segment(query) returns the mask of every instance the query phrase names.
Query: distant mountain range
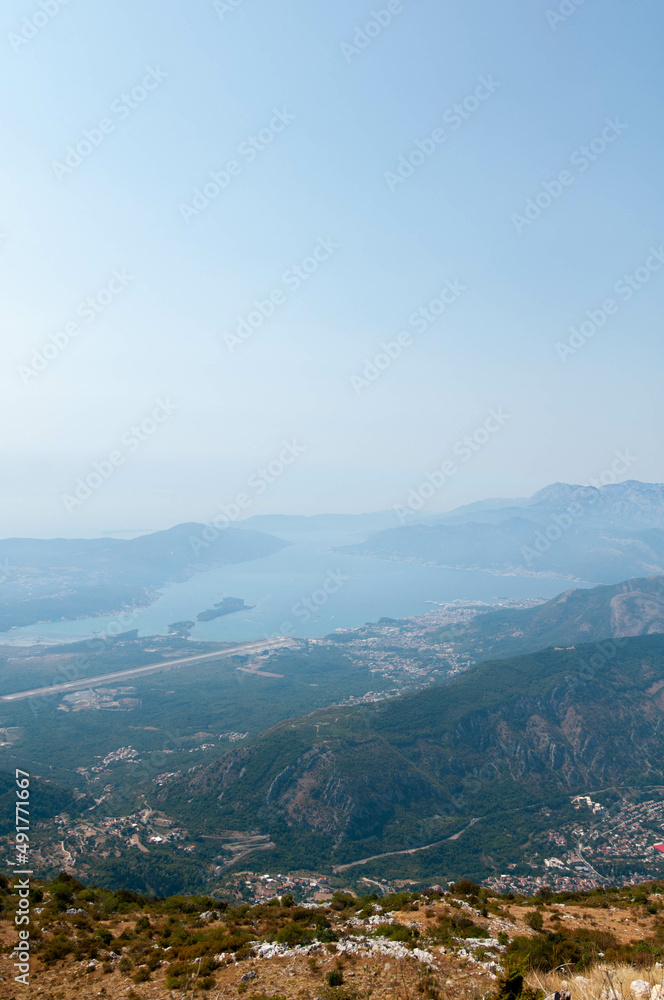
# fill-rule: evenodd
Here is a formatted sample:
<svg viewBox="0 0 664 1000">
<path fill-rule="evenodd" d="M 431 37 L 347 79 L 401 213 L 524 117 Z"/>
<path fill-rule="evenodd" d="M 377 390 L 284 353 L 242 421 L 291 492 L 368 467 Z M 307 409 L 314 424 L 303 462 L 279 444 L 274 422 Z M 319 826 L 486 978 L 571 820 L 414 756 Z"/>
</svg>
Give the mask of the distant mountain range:
<svg viewBox="0 0 664 1000">
<path fill-rule="evenodd" d="M 363 542 L 345 547 L 344 551 L 360 555 L 460 569 L 485 570 L 501 574 L 528 574 L 561 576 L 594 583 L 612 583 L 628 577 L 647 576 L 664 573 L 664 485 L 629 482 L 600 488 L 555 484 L 540 491 L 529 500 L 490 501 L 471 505 L 434 518 L 378 532 Z"/>
<path fill-rule="evenodd" d="M 268 555 L 286 546 L 288 542 L 262 532 L 233 528 L 211 533 L 203 524 L 189 523 L 129 540 L 113 539 L 0 539 L 0 632 L 11 627 L 112 612 L 124 606 L 148 603 L 160 587 L 189 578 L 191 574 Z"/>
<path fill-rule="evenodd" d="M 612 528 L 617 527 L 639 529 L 655 528 L 664 529 L 664 484 L 642 483 L 634 479 L 601 487 L 556 483 L 542 489 L 529 498 L 480 501 L 428 519 L 437 523 L 470 519 L 492 521 L 524 516 L 542 523 L 546 522 L 551 512 L 560 512 L 575 504 L 580 506 L 584 521 L 589 520 L 594 524 Z"/>
<path fill-rule="evenodd" d="M 588 644 L 484 663 L 451 682 L 393 701 L 350 708 L 334 707 L 279 724 L 221 759 L 191 774 L 162 796 L 165 808 L 182 816 L 190 827 L 210 836 L 227 829 L 268 833 L 277 846 L 271 862 L 296 868 L 353 863 L 369 856 L 374 876 L 398 861 L 399 871 L 442 880 L 466 874 L 484 878 L 516 856 L 529 836 L 555 823 L 556 810 L 570 814 L 570 796 L 605 787 L 664 784 L 664 635 L 628 638 L 611 646 Z M 380 859 L 380 855 L 427 848 L 408 857 Z"/>
<path fill-rule="evenodd" d="M 470 570 L 486 570 L 497 574 L 557 576 L 589 583 L 614 583 L 623 579 L 664 574 L 664 485 L 632 481 L 600 488 L 560 484 L 549 485 L 529 499 L 481 501 L 442 515 L 414 514 L 412 521 L 400 527 L 395 510 L 357 515 L 259 515 L 222 530 L 192 522 L 130 539 L 0 539 L 0 632 L 15 626 L 109 613 L 126 606 L 149 603 L 160 588 L 206 570 L 272 554 L 295 538 L 318 533 L 358 539 L 341 551 L 362 556 Z"/>
</svg>

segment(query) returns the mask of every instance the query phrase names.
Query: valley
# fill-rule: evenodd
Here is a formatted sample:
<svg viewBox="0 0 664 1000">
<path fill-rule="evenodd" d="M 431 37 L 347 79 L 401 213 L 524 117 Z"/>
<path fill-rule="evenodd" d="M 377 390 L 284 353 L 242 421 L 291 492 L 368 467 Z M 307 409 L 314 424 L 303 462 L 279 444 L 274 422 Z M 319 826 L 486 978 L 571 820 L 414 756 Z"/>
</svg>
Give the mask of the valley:
<svg viewBox="0 0 664 1000">
<path fill-rule="evenodd" d="M 132 631 L 96 645 L 77 643 L 43 649 L 50 674 L 61 674 L 58 683 L 2 695 L 0 768 L 26 767 L 61 805 L 35 835 L 35 867 L 45 873 L 66 870 L 147 891 L 172 892 L 183 886 L 217 892 L 234 883 L 238 866 L 259 878 L 294 869 L 361 889 L 371 879 L 390 889 L 468 874 L 493 887 L 519 891 L 604 886 L 618 879 L 655 877 L 660 860 L 652 845 L 661 817 L 654 765 L 638 770 L 642 754 L 658 759 L 657 730 L 618 758 L 598 757 L 609 704 L 593 709 L 599 675 L 617 683 L 638 662 L 655 701 L 635 702 L 632 711 L 656 713 L 664 650 L 660 629 L 660 578 L 567 592 L 550 601 L 454 602 L 410 619 L 384 618 L 356 629 L 340 629 L 323 639 L 278 639 L 212 649 L 179 635 L 142 638 Z M 39 676 L 40 648 L 6 647 L 5 676 Z M 588 762 L 576 729 L 589 725 L 600 741 Z M 595 811 L 589 824 L 577 796 L 592 793 Z M 77 662 L 89 675 L 67 682 L 66 666 Z M 621 783 L 616 792 L 606 791 L 608 776 Z M 486 656 L 513 655 L 478 666 Z M 541 651 L 542 642 L 567 644 Z M 514 658 L 515 649 L 540 650 Z M 57 766 L 65 753 L 70 767 Z"/>
<path fill-rule="evenodd" d="M 322 636 L 297 636 L 292 616 L 280 634 L 237 642 L 200 640 L 198 630 L 257 613 L 243 598 L 218 598 L 220 569 L 208 571 L 214 600 L 168 609 L 166 634 L 142 635 L 139 627 L 65 643 L 0 646 L 0 778 L 18 767 L 32 775 L 36 817 L 31 840 L 33 871 L 46 878 L 65 870 L 71 877 L 150 895 L 199 892 L 259 902 L 279 887 L 303 900 L 344 890 L 386 893 L 452 882 L 464 875 L 499 893 L 573 892 L 659 878 L 664 854 L 654 848 L 664 835 L 664 581 L 659 575 L 564 590 L 551 598 L 527 595 L 425 602 L 425 610 L 403 618 L 385 615 L 352 627 L 340 624 Z M 331 538 L 299 526 L 268 559 L 308 560 L 314 551 L 327 560 Z M 0 808 L 0 860 L 12 858 L 11 830 Z M 340 570 L 328 596 L 353 600 Z M 8 816 L 11 782 L 3 778 L 0 799 Z M 501 512 L 494 504 L 485 514 L 494 520 Z M 185 587 L 207 575 L 195 572 Z M 250 586 L 232 590 L 252 596 Z"/>
</svg>

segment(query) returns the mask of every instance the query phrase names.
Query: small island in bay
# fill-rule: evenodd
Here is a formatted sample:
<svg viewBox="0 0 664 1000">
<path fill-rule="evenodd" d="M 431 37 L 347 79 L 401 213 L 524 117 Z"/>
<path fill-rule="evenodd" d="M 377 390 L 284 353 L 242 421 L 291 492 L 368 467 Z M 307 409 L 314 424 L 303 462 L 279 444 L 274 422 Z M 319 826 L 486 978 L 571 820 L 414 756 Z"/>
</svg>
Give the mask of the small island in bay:
<svg viewBox="0 0 664 1000">
<path fill-rule="evenodd" d="M 242 610 L 249 610 L 255 606 L 246 605 L 243 599 L 232 597 L 226 597 L 221 601 L 214 604 L 213 608 L 205 610 L 197 615 L 197 620 L 201 622 L 210 620 Z"/>
<path fill-rule="evenodd" d="M 183 621 L 175 622 L 168 625 L 169 634 L 174 635 L 187 636 L 191 628 L 195 627 L 195 621 L 189 620 L 185 620 Z"/>
<path fill-rule="evenodd" d="M 176 630 L 180 630 L 192 628 L 195 624 L 195 622 L 191 620 L 183 620 L 185 621 L 176 622 L 169 624 L 169 628 Z"/>
</svg>

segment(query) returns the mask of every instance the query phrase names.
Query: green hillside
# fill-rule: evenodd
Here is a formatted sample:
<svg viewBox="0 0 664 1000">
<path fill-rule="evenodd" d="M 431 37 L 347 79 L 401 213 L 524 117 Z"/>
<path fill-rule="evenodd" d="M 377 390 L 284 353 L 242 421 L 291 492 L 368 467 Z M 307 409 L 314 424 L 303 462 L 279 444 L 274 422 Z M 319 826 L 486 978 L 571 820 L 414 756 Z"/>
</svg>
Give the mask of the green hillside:
<svg viewBox="0 0 664 1000">
<path fill-rule="evenodd" d="M 455 877 L 464 871 L 479 878 L 503 864 L 528 837 L 546 824 L 570 818 L 570 796 L 598 788 L 664 784 L 664 704 L 658 692 L 664 685 L 664 637 L 657 635 L 627 639 L 602 653 L 592 644 L 485 663 L 446 685 L 377 705 L 323 710 L 275 726 L 249 744 L 194 772 L 163 794 L 164 808 L 183 816 L 191 828 L 210 835 L 224 829 L 267 832 L 277 846 L 269 862 L 281 866 L 342 865 L 375 855 L 427 846 L 427 851 L 395 858 L 400 872 Z"/>
<path fill-rule="evenodd" d="M 664 632 L 664 577 L 633 579 L 614 585 L 567 591 L 536 607 L 524 609 L 507 608 L 488 612 L 478 616 L 462 627 L 447 626 L 433 632 L 429 638 L 432 643 L 453 642 L 456 647 L 472 654 L 475 660 L 516 655 L 552 646 L 562 646 L 616 637 Z"/>
</svg>

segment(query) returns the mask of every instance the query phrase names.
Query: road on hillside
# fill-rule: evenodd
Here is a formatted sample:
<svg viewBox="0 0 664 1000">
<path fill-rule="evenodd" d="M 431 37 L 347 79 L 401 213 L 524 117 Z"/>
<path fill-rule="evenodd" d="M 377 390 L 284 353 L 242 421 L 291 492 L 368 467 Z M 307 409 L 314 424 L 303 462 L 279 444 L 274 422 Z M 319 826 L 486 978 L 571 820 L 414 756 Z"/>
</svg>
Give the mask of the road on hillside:
<svg viewBox="0 0 664 1000">
<path fill-rule="evenodd" d="M 419 847 L 389 852 L 361 859 L 353 862 L 336 866 L 332 869 L 334 874 L 340 873 L 350 868 L 363 865 L 371 861 L 378 860 L 382 858 L 398 855 L 409 855 L 441 845 L 449 841 L 455 841 L 468 829 L 480 820 L 481 817 L 471 819 L 469 824 L 457 833 L 443 840 Z"/>
<path fill-rule="evenodd" d="M 171 668 L 214 659 L 226 658 L 238 655 L 245 655 L 283 647 L 292 644 L 293 640 L 284 637 L 241 644 L 214 652 L 177 659 L 166 660 L 158 663 L 103 674 L 91 677 L 86 677 L 49 686 L 0 696 L 0 704 L 38 697 L 46 697 L 50 695 L 87 689 L 114 681 L 127 679 Z"/>
</svg>

